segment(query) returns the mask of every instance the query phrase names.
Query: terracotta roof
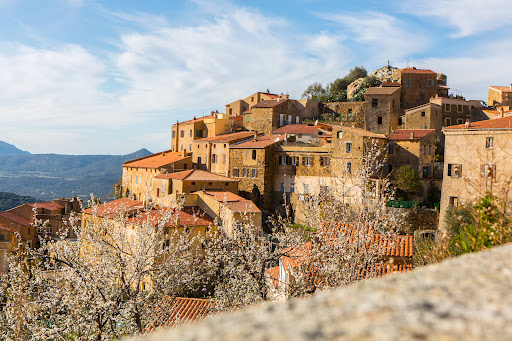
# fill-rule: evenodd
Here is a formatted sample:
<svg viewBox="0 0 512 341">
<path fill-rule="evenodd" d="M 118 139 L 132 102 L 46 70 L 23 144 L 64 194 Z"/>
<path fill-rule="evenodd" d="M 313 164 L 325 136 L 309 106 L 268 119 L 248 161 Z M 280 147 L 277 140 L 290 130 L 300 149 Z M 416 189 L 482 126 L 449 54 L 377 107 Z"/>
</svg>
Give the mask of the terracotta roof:
<svg viewBox="0 0 512 341">
<path fill-rule="evenodd" d="M 144 208 L 143 201 L 138 200 L 134 200 L 127 198 L 121 198 L 113 201 L 102 204 L 97 207 L 97 215 L 101 217 L 105 216 L 110 217 L 114 217 L 126 211 L 141 209 Z M 93 214 L 93 208 L 88 208 L 84 210 L 83 209 L 83 213 L 89 214 Z"/>
<path fill-rule="evenodd" d="M 207 171 L 196 169 L 189 170 L 178 172 L 157 175 L 155 178 L 162 179 L 170 179 L 192 181 L 211 181 L 232 182 L 238 182 L 238 180 L 220 175 L 212 173 Z"/>
<path fill-rule="evenodd" d="M 273 267 L 266 270 L 267 276 L 271 281 L 272 281 L 273 285 L 277 287 L 279 283 L 279 266 L 275 266 L 277 267 Z"/>
<path fill-rule="evenodd" d="M 414 140 L 419 140 L 424 137 L 436 131 L 433 129 L 398 129 L 388 136 L 389 140 L 393 141 Z M 411 139 L 411 132 L 414 136 L 415 137 Z"/>
<path fill-rule="evenodd" d="M 438 85 L 437 88 L 444 89 L 450 89 L 450 87 L 443 85 Z"/>
<path fill-rule="evenodd" d="M 365 95 L 391 95 L 398 91 L 400 91 L 400 88 L 396 87 L 371 87 L 366 90 Z"/>
<path fill-rule="evenodd" d="M 0 212 L 0 216 L 4 218 L 19 224 L 23 226 L 31 226 L 32 222 L 29 220 L 15 213 L 7 211 L 3 212 Z"/>
<path fill-rule="evenodd" d="M 179 122 L 180 125 L 192 123 L 201 121 L 207 119 L 216 117 L 213 115 L 208 115 L 206 116 L 205 116 L 197 118 L 194 117 L 193 119 L 181 122 Z M 173 127 L 177 125 L 175 124 L 177 123 L 173 124 Z"/>
<path fill-rule="evenodd" d="M 379 134 L 368 131 L 364 129 L 359 128 L 342 126 L 338 126 L 338 129 L 350 132 L 361 136 L 374 138 L 387 139 L 387 137 L 383 134 Z"/>
<path fill-rule="evenodd" d="M 189 298 L 166 296 L 159 302 L 155 308 L 150 321 L 144 332 L 150 332 L 159 327 L 163 327 L 170 328 L 174 327 L 178 324 L 185 322 L 195 322 L 207 316 L 210 312 L 211 304 L 209 300 L 205 299 Z"/>
<path fill-rule="evenodd" d="M 483 121 L 471 122 L 469 128 L 465 128 L 465 124 L 451 126 L 443 128 L 443 130 L 473 130 L 486 129 L 484 130 L 491 129 L 512 129 L 512 116 L 505 116 L 505 117 L 486 120 Z"/>
<path fill-rule="evenodd" d="M 230 148 L 234 148 L 255 149 L 265 148 L 276 143 L 284 140 L 284 135 L 267 135 L 265 136 L 261 136 L 256 139 L 252 139 L 252 140 L 231 145 Z"/>
<path fill-rule="evenodd" d="M 282 127 L 274 131 L 273 134 L 283 134 L 287 133 L 288 134 L 313 134 L 317 132 L 319 130 L 328 130 L 319 126 L 303 124 L 289 124 L 287 125 Z"/>
<path fill-rule="evenodd" d="M 239 140 L 248 139 L 246 138 L 254 137 L 255 132 L 249 131 L 243 131 L 241 132 L 231 133 L 213 136 L 200 139 L 194 141 L 194 143 L 219 142 L 227 142 L 227 143 Z M 259 133 L 257 134 L 261 134 L 263 133 Z"/>
<path fill-rule="evenodd" d="M 223 191 L 204 191 L 207 195 L 212 196 L 219 202 L 224 204 L 226 206 L 232 211 L 236 212 L 259 213 L 262 212 L 253 202 L 231 192 Z"/>
<path fill-rule="evenodd" d="M 156 207 L 143 211 L 135 216 L 126 220 L 129 222 L 135 224 L 140 224 L 146 222 L 148 222 L 155 227 L 192 227 L 207 226 L 213 223 L 213 219 L 204 212 L 204 211 L 197 207 L 185 207 L 179 210 L 175 208 L 155 206 Z"/>
<path fill-rule="evenodd" d="M 400 87 L 401 85 L 401 83 L 397 82 L 382 82 L 381 85 L 383 87 L 393 87 L 397 86 Z"/>
<path fill-rule="evenodd" d="M 14 233 L 17 231 L 14 228 L 8 227 L 1 224 L 0 225 L 0 229 L 3 230 Z"/>
<path fill-rule="evenodd" d="M 50 210 L 57 210 L 65 208 L 63 206 L 53 202 L 38 202 L 36 203 L 30 203 L 26 204 L 32 207 L 41 208 L 42 208 Z"/>
<path fill-rule="evenodd" d="M 252 108 L 271 108 L 278 105 L 283 103 L 287 101 L 289 101 L 289 99 L 285 99 L 283 100 L 265 100 L 258 103 L 253 106 Z"/>
<path fill-rule="evenodd" d="M 512 86 L 490 86 L 488 87 L 499 91 L 506 92 L 512 92 Z"/>
<path fill-rule="evenodd" d="M 431 70 L 424 69 L 406 68 L 402 70 L 402 74 L 432 74 L 436 75 L 437 73 Z"/>
<path fill-rule="evenodd" d="M 169 150 L 163 152 L 157 153 L 144 157 L 133 160 L 128 161 L 123 164 L 123 167 L 150 168 L 159 168 L 190 157 L 191 156 L 184 156 L 182 152 L 174 152 Z"/>
</svg>

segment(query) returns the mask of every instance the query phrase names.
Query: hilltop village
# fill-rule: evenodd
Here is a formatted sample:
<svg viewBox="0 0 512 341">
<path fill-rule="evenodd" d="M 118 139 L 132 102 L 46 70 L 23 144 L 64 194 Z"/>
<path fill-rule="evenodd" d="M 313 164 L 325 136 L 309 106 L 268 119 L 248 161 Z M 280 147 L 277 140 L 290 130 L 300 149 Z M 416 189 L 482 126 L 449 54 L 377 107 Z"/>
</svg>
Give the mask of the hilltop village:
<svg viewBox="0 0 512 341">
<path fill-rule="evenodd" d="M 512 175 L 507 145 L 512 142 L 512 86 L 489 86 L 487 104 L 479 99 L 468 99 L 450 92 L 446 75 L 434 71 L 412 67 L 397 69 L 388 65 L 378 70 L 378 85 L 365 89 L 363 102 L 352 100 L 362 82 L 358 80 L 348 86 L 348 99 L 343 102 L 323 102 L 316 98 L 294 99 L 282 92 L 260 91 L 226 104 L 222 113 L 216 110 L 205 116 L 174 123 L 170 129 L 169 149 L 124 163 L 116 200 L 82 210 L 79 200 L 59 199 L 44 203 L 25 204 L 0 213 L 0 262 L 3 273 L 10 271 L 6 258 L 17 246 L 16 234 L 29 249 L 38 249 L 43 238 L 62 239 L 61 231 L 73 215 L 79 215 L 81 227 L 99 217 L 105 220 L 114 219 L 111 211 L 122 208 L 128 212 L 128 223 L 134 225 L 141 222 L 131 216 L 141 212 L 147 220 L 162 216 L 171 209 L 176 217 L 162 224 L 155 222 L 153 228 L 176 229 L 195 236 L 206 236 L 216 226 L 222 226 L 226 238 L 239 239 L 240 226 L 249 222 L 254 230 L 266 236 L 272 235 L 271 222 L 278 217 L 286 217 L 287 227 L 308 231 L 375 230 L 370 243 L 379 246 L 375 258 L 392 264 L 360 268 L 358 278 L 412 270 L 417 238 L 434 238 L 447 230 L 445 218 L 449 211 L 482 198 L 491 191 L 496 194 L 507 193 Z M 310 260 L 303 255 L 314 249 L 315 239 L 309 237 L 293 247 L 280 249 L 280 256 L 264 264 L 265 283 L 275 288 L 300 281 L 293 269 Z M 328 216 L 328 206 L 335 201 L 345 207 L 368 207 L 370 201 L 375 209 L 388 215 L 402 215 L 407 221 L 389 235 L 377 230 L 377 218 L 373 217 L 372 223 L 356 223 L 353 217 L 332 214 L 319 225 L 318 218 Z M 205 315 L 210 301 L 195 294 L 168 303 L 185 314 L 194 319 Z M 154 318 L 147 329 L 175 322 L 176 317 L 169 317 L 166 323 L 160 315 Z M 328 282 L 310 275 L 307 288 Z M 64 238 L 73 240 L 78 237 L 71 228 Z M 164 242 L 164 248 L 169 248 L 174 241 L 171 237 Z M 141 288 L 152 288 L 151 280 L 145 280 Z M 199 249 L 209 249 L 204 241 L 197 244 Z M 283 239 L 272 241 L 272 251 Z M 33 219 L 45 222 L 34 227 Z"/>
</svg>

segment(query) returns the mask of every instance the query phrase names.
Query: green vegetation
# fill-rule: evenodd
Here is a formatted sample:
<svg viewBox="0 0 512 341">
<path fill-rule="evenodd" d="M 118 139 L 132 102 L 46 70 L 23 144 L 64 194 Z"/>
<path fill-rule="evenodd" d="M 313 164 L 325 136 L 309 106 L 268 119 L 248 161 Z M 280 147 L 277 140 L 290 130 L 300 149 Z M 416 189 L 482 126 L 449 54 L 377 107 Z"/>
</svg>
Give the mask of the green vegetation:
<svg viewBox="0 0 512 341">
<path fill-rule="evenodd" d="M 418 172 L 409 165 L 407 165 L 402 167 L 397 171 L 396 175 L 395 184 L 399 192 L 399 196 L 403 196 L 407 199 L 409 195 L 413 195 L 417 193 L 421 190 L 422 186 Z"/>
<path fill-rule="evenodd" d="M 39 201 L 35 198 L 30 196 L 23 196 L 8 192 L 0 192 L 0 211 L 4 211 L 23 204 L 28 203 L 33 203 Z"/>
<path fill-rule="evenodd" d="M 360 78 L 364 78 L 363 87 L 367 86 L 362 93 L 363 94 L 353 101 L 363 101 L 364 99 L 363 95 L 366 89 L 377 81 L 374 77 L 367 77 L 367 70 L 363 67 L 356 66 L 355 68 L 350 70 L 348 74 L 342 78 L 338 78 L 324 87 L 323 87 L 321 83 L 316 82 L 310 85 L 304 92 L 302 96 L 303 98 L 312 99 L 316 99 L 324 103 L 328 102 L 347 101 L 347 88 L 350 83 Z"/>
</svg>

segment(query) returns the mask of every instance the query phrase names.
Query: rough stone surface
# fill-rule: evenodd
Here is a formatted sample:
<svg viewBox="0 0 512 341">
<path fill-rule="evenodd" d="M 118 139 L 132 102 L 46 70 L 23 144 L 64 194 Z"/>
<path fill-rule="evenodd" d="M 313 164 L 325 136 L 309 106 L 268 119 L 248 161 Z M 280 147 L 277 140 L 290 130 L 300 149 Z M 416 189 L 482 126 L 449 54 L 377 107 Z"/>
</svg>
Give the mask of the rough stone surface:
<svg viewBox="0 0 512 341">
<path fill-rule="evenodd" d="M 196 325 L 184 325 L 174 330 L 138 339 L 148 341 L 167 340 L 350 340 L 512 340 L 512 267 L 509 262 L 512 257 L 512 245 L 507 245 L 493 250 L 464 256 L 408 273 L 391 275 L 381 279 L 370 280 L 344 289 L 321 293 L 311 298 L 264 305 L 233 313 L 213 316 Z"/>
<path fill-rule="evenodd" d="M 350 99 L 360 90 L 361 86 L 364 81 L 364 78 L 358 78 L 347 86 L 347 98 Z"/>
</svg>

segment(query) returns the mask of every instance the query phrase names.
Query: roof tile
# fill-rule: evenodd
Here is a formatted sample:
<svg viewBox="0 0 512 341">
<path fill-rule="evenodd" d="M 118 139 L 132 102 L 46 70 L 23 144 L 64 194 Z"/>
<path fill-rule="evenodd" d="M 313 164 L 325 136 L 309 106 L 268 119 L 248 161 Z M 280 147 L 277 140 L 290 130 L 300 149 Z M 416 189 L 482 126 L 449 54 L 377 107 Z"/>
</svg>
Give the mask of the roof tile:
<svg viewBox="0 0 512 341">
<path fill-rule="evenodd" d="M 157 175 L 155 178 L 162 179 L 169 179 L 193 181 L 211 181 L 234 182 L 238 182 L 238 180 L 209 172 L 207 171 L 196 169 L 189 170 L 171 173 Z"/>
<path fill-rule="evenodd" d="M 424 137 L 436 131 L 433 129 L 397 129 L 391 134 L 388 137 L 390 141 L 416 140 L 419 140 Z M 411 135 L 412 133 L 414 137 L 411 140 Z"/>
<path fill-rule="evenodd" d="M 128 161 L 123 164 L 123 167 L 146 168 L 159 168 L 190 157 L 191 156 L 184 156 L 182 152 L 173 152 L 169 150 L 162 152 L 153 154 L 145 157 L 132 160 Z"/>
</svg>

